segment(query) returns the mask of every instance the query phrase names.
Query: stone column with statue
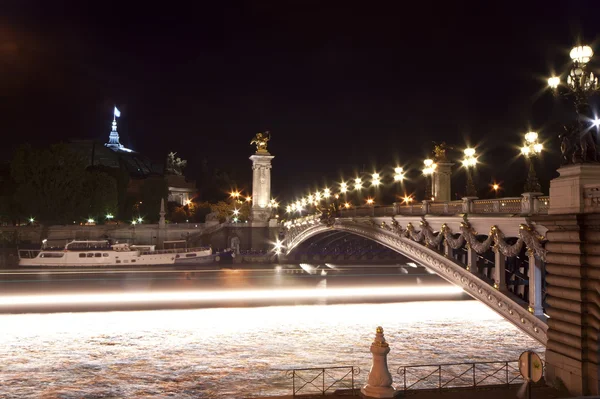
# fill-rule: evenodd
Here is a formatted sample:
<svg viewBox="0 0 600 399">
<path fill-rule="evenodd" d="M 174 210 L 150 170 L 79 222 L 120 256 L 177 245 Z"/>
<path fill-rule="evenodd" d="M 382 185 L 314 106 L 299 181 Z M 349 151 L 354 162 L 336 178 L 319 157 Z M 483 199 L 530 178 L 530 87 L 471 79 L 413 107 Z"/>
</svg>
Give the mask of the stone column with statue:
<svg viewBox="0 0 600 399">
<path fill-rule="evenodd" d="M 252 206 L 250 214 L 250 219 L 253 226 L 267 226 L 272 212 L 270 205 L 271 195 L 271 162 L 274 157 L 267 150 L 267 143 L 270 139 L 270 132 L 258 132 L 250 143 L 256 145 L 256 152 L 249 158 L 252 162 L 253 175 L 252 186 Z"/>
<path fill-rule="evenodd" d="M 451 169 L 454 164 L 448 160 L 446 152 L 448 149 L 452 149 L 452 147 L 448 147 L 444 141 L 440 144 L 435 143 L 434 152 L 434 161 L 436 165 L 433 175 L 433 193 L 434 201 L 439 202 L 447 202 L 452 200 L 451 193 Z"/>
<path fill-rule="evenodd" d="M 370 398 L 394 398 L 398 393 L 392 385 L 393 380 L 388 368 L 387 361 L 387 355 L 390 351 L 389 345 L 384 338 L 383 329 L 380 325 L 376 330 L 375 338 L 370 347 L 371 352 L 373 357 L 372 364 L 369 374 L 367 384 L 361 388 L 361 393 L 363 397 Z"/>
</svg>

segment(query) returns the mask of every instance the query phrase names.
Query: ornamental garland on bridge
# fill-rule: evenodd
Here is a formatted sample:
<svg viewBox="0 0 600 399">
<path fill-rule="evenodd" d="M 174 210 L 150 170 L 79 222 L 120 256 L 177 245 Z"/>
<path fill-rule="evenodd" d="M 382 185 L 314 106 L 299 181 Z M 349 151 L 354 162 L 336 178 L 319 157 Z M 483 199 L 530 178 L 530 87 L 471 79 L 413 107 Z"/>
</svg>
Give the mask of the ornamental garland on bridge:
<svg viewBox="0 0 600 399">
<path fill-rule="evenodd" d="M 544 261 L 546 256 L 546 251 L 543 247 L 541 242 L 544 241 L 544 237 L 538 234 L 533 227 L 527 224 L 520 224 L 519 229 L 519 236 L 516 242 L 512 245 L 507 243 L 505 236 L 496 225 L 492 226 L 489 233 L 484 241 L 479 241 L 477 237 L 478 233 L 474 231 L 469 222 L 465 219 L 460 226 L 460 234 L 456 239 L 451 229 L 446 223 L 442 224 L 441 230 L 437 235 L 424 218 L 420 221 L 421 229 L 418 233 L 410 221 L 404 230 L 397 220 L 392 216 L 392 226 L 388 226 L 384 221 L 380 226 L 385 229 L 393 232 L 403 237 L 409 238 L 417 242 L 423 242 L 430 247 L 438 247 L 443 239 L 451 249 L 460 249 L 466 241 L 467 248 L 472 249 L 479 254 L 483 254 L 493 245 L 495 250 L 499 250 L 504 256 L 511 257 L 518 255 L 524 245 L 537 256 Z"/>
</svg>

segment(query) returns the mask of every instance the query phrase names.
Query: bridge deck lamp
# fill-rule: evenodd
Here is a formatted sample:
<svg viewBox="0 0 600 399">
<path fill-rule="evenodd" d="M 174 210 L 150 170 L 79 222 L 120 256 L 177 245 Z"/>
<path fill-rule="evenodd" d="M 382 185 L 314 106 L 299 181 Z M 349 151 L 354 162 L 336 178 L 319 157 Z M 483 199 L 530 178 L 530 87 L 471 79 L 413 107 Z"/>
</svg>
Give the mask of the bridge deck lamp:
<svg viewBox="0 0 600 399">
<path fill-rule="evenodd" d="M 109 220 L 113 219 L 114 216 L 112 214 L 108 213 L 105 217 L 107 217 L 105 218 Z"/>
<path fill-rule="evenodd" d="M 357 190 L 361 190 L 362 188 L 362 181 L 360 177 L 358 177 L 354 179 L 354 189 Z"/>
<path fill-rule="evenodd" d="M 403 203 L 407 205 L 411 203 L 413 200 L 414 199 L 410 196 L 404 196 L 403 199 Z"/>
<path fill-rule="evenodd" d="M 346 193 L 348 189 L 348 187 L 346 182 L 341 182 L 340 185 L 340 192 L 342 193 Z"/>
<path fill-rule="evenodd" d="M 237 216 L 238 214 L 239 216 L 239 212 L 240 212 L 237 208 L 234 208 L 233 213 L 233 215 Z"/>
<path fill-rule="evenodd" d="M 432 198 L 432 176 L 435 171 L 436 166 L 437 166 L 432 159 L 426 159 L 425 158 L 424 163 L 425 166 L 423 170 L 423 174 L 426 178 L 425 196 L 426 200 Z"/>
<path fill-rule="evenodd" d="M 378 187 L 381 183 L 381 179 L 379 173 L 373 173 L 372 176 L 372 186 Z"/>
<path fill-rule="evenodd" d="M 314 195 L 315 202 L 317 202 L 321 200 L 321 193 L 318 191 L 316 191 Z"/>
<path fill-rule="evenodd" d="M 477 195 L 476 189 L 473 180 L 471 169 L 475 167 L 477 163 L 477 159 L 475 155 L 475 148 L 466 148 L 464 151 L 465 158 L 462 161 L 464 167 L 465 167 L 467 175 L 466 193 L 467 197 L 476 197 Z"/>
<path fill-rule="evenodd" d="M 94 219 L 90 218 L 87 220 L 87 223 L 91 224 L 94 223 Z"/>
<path fill-rule="evenodd" d="M 251 202 L 252 201 L 252 197 L 250 196 L 249 196 L 245 198 L 246 202 Z"/>
<path fill-rule="evenodd" d="M 394 175 L 394 181 L 399 182 L 403 181 L 405 175 L 402 167 L 396 167 L 394 170 L 395 174 Z"/>
<path fill-rule="evenodd" d="M 347 210 L 348 209 L 351 207 L 351 204 L 347 202 L 344 204 L 344 206 Z"/>
<path fill-rule="evenodd" d="M 138 217 L 137 220 L 138 223 L 142 223 L 143 219 L 142 217 Z"/>
<path fill-rule="evenodd" d="M 374 199 L 370 198 L 369 198 L 366 200 L 366 204 L 369 205 L 373 205 L 374 203 Z"/>
<path fill-rule="evenodd" d="M 537 177 L 534 165 L 533 158 L 542 152 L 543 148 L 542 144 L 538 142 L 538 133 L 534 132 L 529 132 L 525 134 L 525 142 L 521 150 L 521 154 L 525 157 L 528 164 L 528 174 L 525 186 L 525 192 L 541 192 L 541 187 Z"/>
<path fill-rule="evenodd" d="M 331 193 L 329 188 L 325 188 L 323 191 L 323 197 L 325 198 L 329 198 Z"/>
</svg>

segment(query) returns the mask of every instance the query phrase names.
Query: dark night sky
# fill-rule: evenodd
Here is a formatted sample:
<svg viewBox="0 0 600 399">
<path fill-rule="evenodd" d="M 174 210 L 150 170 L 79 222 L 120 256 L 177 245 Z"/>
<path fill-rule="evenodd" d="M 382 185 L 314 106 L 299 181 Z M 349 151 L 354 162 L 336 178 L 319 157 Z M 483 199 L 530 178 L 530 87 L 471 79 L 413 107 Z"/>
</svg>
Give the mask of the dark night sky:
<svg viewBox="0 0 600 399">
<path fill-rule="evenodd" d="M 545 80 L 554 68 L 564 70 L 569 62 L 568 52 L 579 38 L 597 48 L 599 1 L 441 2 L 387 2 L 360 2 L 288 1 L 164 3 L 115 1 L 3 1 L 0 9 L 0 109 L 4 159 L 20 142 L 47 143 L 76 138 L 107 140 L 114 103 L 124 113 L 119 123 L 122 143 L 161 162 L 170 150 L 189 160 L 192 177 L 204 156 L 214 165 L 235 170 L 241 179 L 249 181 L 251 174 L 249 156 L 254 150 L 248 143 L 256 132 L 268 129 L 273 135 L 269 148 L 273 155 L 273 189 L 276 195 L 299 193 L 310 185 L 338 180 L 341 174 L 351 178 L 357 168 L 392 167 L 398 161 L 418 172 L 435 139 L 463 148 L 466 142 L 478 145 L 482 163 L 479 168 L 479 185 L 486 186 L 494 176 L 519 195 L 525 169 L 523 159 L 515 159 L 523 133 L 530 127 L 539 131 L 545 140 L 555 135 L 568 106 L 544 92 Z M 554 154 L 546 153 L 540 174 L 545 187 L 558 165 L 557 143 L 553 143 Z M 456 171 L 455 191 L 462 190 L 462 172 Z"/>
</svg>

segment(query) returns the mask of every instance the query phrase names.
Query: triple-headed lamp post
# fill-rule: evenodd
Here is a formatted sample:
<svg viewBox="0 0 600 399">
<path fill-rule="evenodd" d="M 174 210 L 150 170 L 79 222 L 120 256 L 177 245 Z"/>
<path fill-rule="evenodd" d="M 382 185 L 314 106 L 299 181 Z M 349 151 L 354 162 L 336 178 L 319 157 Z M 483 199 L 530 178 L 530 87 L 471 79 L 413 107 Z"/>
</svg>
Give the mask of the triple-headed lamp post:
<svg viewBox="0 0 600 399">
<path fill-rule="evenodd" d="M 525 142 L 521 150 L 522 155 L 525 157 L 528 164 L 528 174 L 524 190 L 528 193 L 537 193 L 541 192 L 541 187 L 535 172 L 534 159 L 537 155 L 541 153 L 543 148 L 542 144 L 538 142 L 538 134 L 535 132 L 529 132 L 525 134 Z"/>
<path fill-rule="evenodd" d="M 592 134 L 592 128 L 594 124 L 593 116 L 590 110 L 589 101 L 590 95 L 600 92 L 600 87 L 597 76 L 589 70 L 588 63 L 594 54 L 590 46 L 576 46 L 571 51 L 572 67 L 567 76 L 566 85 L 562 85 L 559 77 L 555 76 L 548 79 L 548 84 L 553 90 L 556 95 L 560 94 L 571 99 L 574 103 L 577 116 L 576 124 L 565 126 L 565 132 L 559 136 L 561 140 L 561 151 L 563 159 L 563 164 L 575 163 L 598 162 L 595 139 Z"/>
</svg>

